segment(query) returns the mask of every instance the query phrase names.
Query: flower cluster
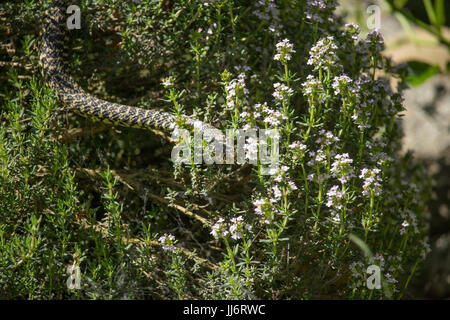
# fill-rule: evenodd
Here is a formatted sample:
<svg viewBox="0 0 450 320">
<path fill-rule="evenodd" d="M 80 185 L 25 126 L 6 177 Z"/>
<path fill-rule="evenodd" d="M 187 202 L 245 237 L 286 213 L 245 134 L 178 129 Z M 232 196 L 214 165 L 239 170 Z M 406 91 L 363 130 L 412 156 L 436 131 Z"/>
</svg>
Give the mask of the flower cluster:
<svg viewBox="0 0 450 320">
<path fill-rule="evenodd" d="M 364 180 L 363 185 L 363 189 L 362 194 L 366 196 L 370 196 L 372 195 L 376 196 L 380 194 L 381 192 L 381 179 L 379 176 L 379 172 L 380 174 L 381 170 L 377 168 L 370 169 L 366 168 L 363 168 L 360 173 L 359 178 L 363 179 Z"/>
<path fill-rule="evenodd" d="M 259 198 L 253 201 L 253 205 L 255 206 L 254 212 L 261 217 L 261 222 L 265 224 L 270 224 L 274 220 L 276 215 L 280 212 L 277 206 L 278 200 L 275 196 L 279 196 L 276 189 L 271 191 L 274 192 L 273 197 L 265 197 Z"/>
<path fill-rule="evenodd" d="M 235 106 L 236 99 L 242 99 L 243 103 L 247 102 L 246 98 L 245 97 L 249 92 L 247 88 L 246 89 L 245 78 L 245 73 L 241 73 L 238 77 L 239 78 L 231 80 L 225 87 L 226 95 L 227 107 L 230 108 L 234 108 Z"/>
<path fill-rule="evenodd" d="M 223 218 L 218 219 L 218 220 L 212 227 L 210 233 L 217 239 L 220 237 L 226 237 L 229 235 L 236 240 L 241 239 L 245 230 L 249 231 L 252 229 L 251 225 L 245 223 L 242 216 L 235 217 L 230 220 L 231 224 L 225 222 Z"/>
<path fill-rule="evenodd" d="M 351 165 L 354 161 L 349 157 L 348 153 L 343 153 L 345 154 L 338 154 L 335 156 L 335 160 L 332 165 L 330 170 L 334 177 L 338 179 L 342 184 L 344 184 L 349 181 L 349 179 L 353 177 L 354 174 L 353 169 Z"/>
<path fill-rule="evenodd" d="M 370 67 L 369 57 L 373 57 L 377 60 L 381 59 L 381 51 L 384 50 L 385 44 L 384 46 L 384 41 L 383 37 L 379 31 L 375 30 L 369 32 L 365 40 L 358 41 L 355 47 L 355 52 L 357 53 L 362 64 L 366 66 L 365 69 Z"/>
<path fill-rule="evenodd" d="M 301 159 L 305 156 L 305 153 L 307 149 L 307 146 L 304 144 L 298 141 L 297 141 L 290 144 L 289 147 L 292 151 L 293 154 L 292 159 L 292 160 Z"/>
<path fill-rule="evenodd" d="M 274 110 L 268 106 L 267 102 L 259 103 L 254 105 L 250 110 L 241 112 L 239 116 L 247 122 L 243 129 L 253 127 L 257 125 L 256 121 L 260 120 L 263 126 L 267 125 L 269 127 L 276 127 L 280 125 L 283 121 L 287 119 L 287 118 L 283 113 L 278 110 Z"/>
<path fill-rule="evenodd" d="M 258 139 L 255 137 L 247 137 L 246 142 L 244 146 L 244 148 L 246 151 L 246 158 L 249 159 L 250 163 L 254 163 L 257 159 L 258 151 Z"/>
<path fill-rule="evenodd" d="M 308 154 L 311 159 L 307 162 L 308 166 L 312 167 L 318 165 L 324 165 L 327 163 L 327 159 L 326 155 L 322 149 L 320 149 L 315 152 L 314 151 L 310 151 Z"/>
<path fill-rule="evenodd" d="M 322 129 L 319 131 L 319 135 L 321 135 L 316 139 L 315 143 L 322 146 L 330 146 L 340 141 L 340 139 L 334 135 L 333 134 L 333 133 L 329 131 L 324 131 L 326 130 Z"/>
<path fill-rule="evenodd" d="M 312 75 L 308 75 L 307 78 L 307 80 L 301 85 L 304 87 L 303 94 L 306 96 L 312 95 L 313 96 L 318 92 L 322 90 L 323 90 L 323 88 L 321 82 Z"/>
<path fill-rule="evenodd" d="M 350 38 L 352 41 L 352 43 L 357 41 L 359 39 L 358 36 L 361 32 L 361 28 L 355 23 L 351 22 L 346 24 L 345 25 L 342 32 L 342 36 L 345 38 Z"/>
<path fill-rule="evenodd" d="M 163 250 L 167 252 L 167 251 L 174 252 L 176 249 L 175 245 L 174 247 L 175 241 L 175 236 L 174 236 L 171 234 L 169 234 L 165 233 L 165 234 L 161 236 L 158 240 L 158 241 L 162 246 Z"/>
<path fill-rule="evenodd" d="M 280 101 L 285 100 L 290 96 L 293 94 L 293 90 L 284 84 L 276 83 L 273 85 L 275 89 L 273 96 L 276 100 Z"/>
<path fill-rule="evenodd" d="M 311 49 L 309 53 L 309 58 L 306 64 L 314 66 L 316 70 L 322 68 L 326 69 L 331 66 L 335 65 L 337 62 L 337 54 L 336 50 L 338 49 L 337 45 L 335 44 L 335 40 L 333 36 L 328 36 L 319 40 Z"/>
<path fill-rule="evenodd" d="M 385 46 L 384 43 L 384 39 L 381 33 L 377 30 L 373 30 L 367 34 L 367 36 L 366 40 L 369 44 L 370 50 L 374 53 L 378 53 L 384 50 Z"/>
<path fill-rule="evenodd" d="M 243 237 L 243 233 L 245 230 L 249 231 L 253 228 L 248 224 L 243 221 L 243 217 L 239 215 L 239 217 L 231 219 L 231 225 L 229 228 L 230 233 L 232 238 L 236 240 L 240 239 Z"/>
<path fill-rule="evenodd" d="M 332 186 L 327 193 L 327 201 L 326 206 L 334 209 L 339 210 L 343 209 L 343 201 L 346 197 L 346 193 L 344 189 L 341 188 L 337 185 Z"/>
<path fill-rule="evenodd" d="M 226 237 L 229 233 L 229 231 L 227 229 L 225 221 L 223 218 L 219 218 L 217 222 L 213 225 L 210 232 L 216 239 L 220 237 Z"/>
<path fill-rule="evenodd" d="M 352 81 L 349 77 L 345 75 L 340 75 L 342 76 L 338 76 L 333 79 L 332 87 L 334 90 L 335 95 L 343 94 L 343 95 L 347 94 L 348 91 L 351 83 L 352 83 Z"/>
<path fill-rule="evenodd" d="M 293 48 L 293 44 L 290 43 L 288 39 L 284 39 L 284 40 L 276 44 L 276 47 L 277 53 L 274 57 L 274 60 L 280 61 L 284 63 L 285 63 L 290 60 L 291 60 L 291 54 L 296 52 Z"/>
<path fill-rule="evenodd" d="M 402 235 L 406 233 L 408 227 L 412 227 L 414 231 L 415 234 L 419 233 L 417 216 L 410 210 L 408 209 L 403 212 L 400 215 L 403 220 L 402 225 L 401 223 L 400 234 Z"/>
<path fill-rule="evenodd" d="M 164 88 L 170 88 L 174 86 L 174 80 L 172 76 L 168 76 L 170 77 L 167 77 L 162 80 L 162 84 Z"/>
</svg>

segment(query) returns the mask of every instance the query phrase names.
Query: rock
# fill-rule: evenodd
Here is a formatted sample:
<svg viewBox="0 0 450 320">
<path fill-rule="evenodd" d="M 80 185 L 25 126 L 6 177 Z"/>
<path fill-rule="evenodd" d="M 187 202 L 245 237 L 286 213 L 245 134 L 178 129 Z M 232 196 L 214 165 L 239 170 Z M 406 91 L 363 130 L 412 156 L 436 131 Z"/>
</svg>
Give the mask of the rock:
<svg viewBox="0 0 450 320">
<path fill-rule="evenodd" d="M 437 75 L 427 81 L 421 85 L 410 89 L 405 92 L 405 100 L 404 104 L 406 108 L 405 115 L 403 122 L 405 136 L 403 150 L 413 150 L 417 157 L 428 159 L 442 157 L 446 151 L 450 146 L 450 76 L 446 75 Z"/>
</svg>

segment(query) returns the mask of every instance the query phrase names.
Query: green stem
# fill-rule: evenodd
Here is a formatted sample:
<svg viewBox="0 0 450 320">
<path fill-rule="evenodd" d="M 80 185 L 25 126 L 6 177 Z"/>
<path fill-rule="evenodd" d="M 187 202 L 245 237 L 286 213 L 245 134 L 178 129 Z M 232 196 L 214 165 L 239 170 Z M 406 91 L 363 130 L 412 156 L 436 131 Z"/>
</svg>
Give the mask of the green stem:
<svg viewBox="0 0 450 320">
<path fill-rule="evenodd" d="M 227 250 L 228 254 L 229 257 L 232 262 L 232 271 L 235 273 L 237 273 L 237 269 L 235 260 L 233 251 L 230 246 L 226 237 L 223 237 Z"/>
</svg>

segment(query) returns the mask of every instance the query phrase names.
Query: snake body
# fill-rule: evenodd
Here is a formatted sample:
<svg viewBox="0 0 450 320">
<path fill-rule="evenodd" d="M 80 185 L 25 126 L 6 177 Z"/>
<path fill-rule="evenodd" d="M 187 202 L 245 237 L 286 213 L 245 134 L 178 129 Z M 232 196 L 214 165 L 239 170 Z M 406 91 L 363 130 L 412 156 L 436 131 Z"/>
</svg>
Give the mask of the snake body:
<svg viewBox="0 0 450 320">
<path fill-rule="evenodd" d="M 85 91 L 76 83 L 67 70 L 66 62 L 64 58 L 64 50 L 67 38 L 66 14 L 67 4 L 65 0 L 54 0 L 50 5 L 45 14 L 40 61 L 47 84 L 51 87 L 57 96 L 65 105 L 69 109 L 85 117 L 117 125 L 145 129 L 161 129 L 165 131 L 172 130 L 175 126 L 176 117 L 169 113 L 156 110 L 139 108 L 110 102 L 99 99 L 89 94 Z M 185 119 L 187 123 L 192 123 L 192 119 Z"/>
</svg>

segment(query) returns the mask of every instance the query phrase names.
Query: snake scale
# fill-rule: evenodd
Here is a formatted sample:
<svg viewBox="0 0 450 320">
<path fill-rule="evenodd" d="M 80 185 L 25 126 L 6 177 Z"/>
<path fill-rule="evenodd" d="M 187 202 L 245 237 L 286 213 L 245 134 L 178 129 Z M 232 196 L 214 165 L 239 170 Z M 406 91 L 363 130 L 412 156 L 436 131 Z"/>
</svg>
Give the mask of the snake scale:
<svg viewBox="0 0 450 320">
<path fill-rule="evenodd" d="M 151 109 L 145 109 L 104 101 L 89 94 L 80 87 L 74 80 L 68 72 L 67 63 L 64 58 L 64 51 L 68 38 L 68 29 L 66 25 L 66 12 L 68 4 L 66 0 L 54 0 L 50 4 L 46 11 L 45 15 L 41 48 L 40 61 L 47 84 L 52 88 L 56 95 L 64 104 L 66 108 L 90 119 L 96 119 L 104 122 L 127 127 L 131 127 L 145 129 L 160 129 L 166 131 L 174 130 L 176 117 L 170 113 L 160 111 Z M 190 118 L 186 117 L 186 124 L 194 125 L 194 120 Z M 205 128 L 212 127 L 198 121 Z"/>
</svg>

